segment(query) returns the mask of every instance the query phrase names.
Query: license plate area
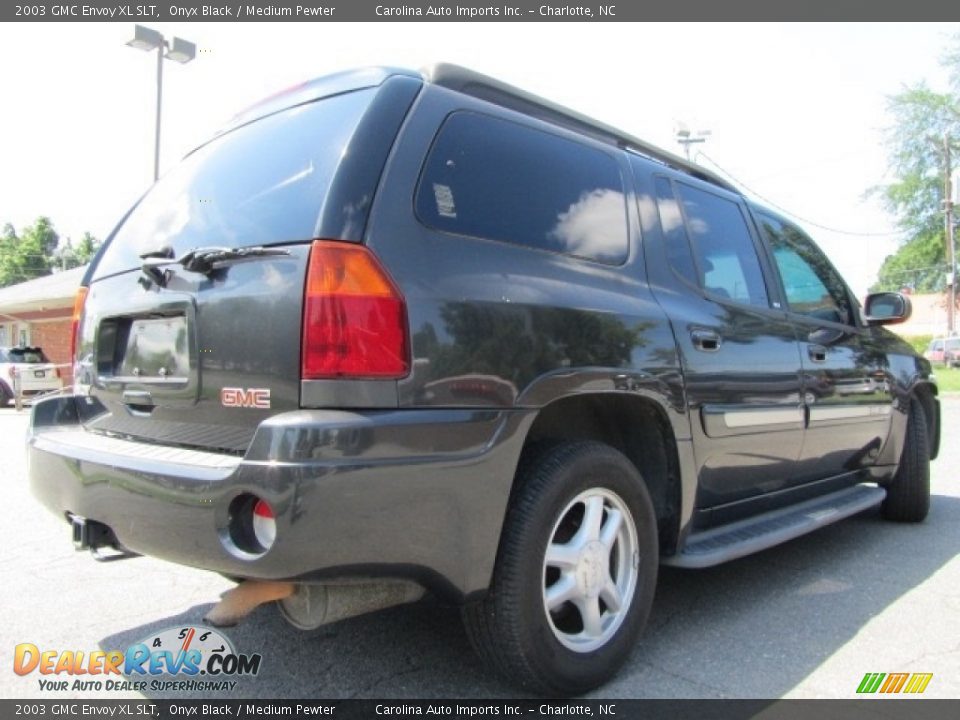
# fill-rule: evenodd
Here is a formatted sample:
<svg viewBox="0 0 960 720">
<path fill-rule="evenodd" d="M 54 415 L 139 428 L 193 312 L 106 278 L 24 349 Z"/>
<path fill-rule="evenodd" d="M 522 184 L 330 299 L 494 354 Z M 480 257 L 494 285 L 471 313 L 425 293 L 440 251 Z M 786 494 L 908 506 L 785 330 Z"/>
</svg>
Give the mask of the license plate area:
<svg viewBox="0 0 960 720">
<path fill-rule="evenodd" d="M 34 369 L 33 374 L 35 378 L 41 378 L 41 379 L 46 377 L 46 372 L 43 370 L 35 370 Z"/>
<path fill-rule="evenodd" d="M 193 324 L 194 314 L 190 305 L 178 304 L 150 312 L 101 318 L 97 326 L 96 351 L 97 383 L 101 389 L 123 396 L 128 394 L 145 393 L 151 398 L 149 404 L 177 404 L 195 401 L 199 384 Z"/>
</svg>

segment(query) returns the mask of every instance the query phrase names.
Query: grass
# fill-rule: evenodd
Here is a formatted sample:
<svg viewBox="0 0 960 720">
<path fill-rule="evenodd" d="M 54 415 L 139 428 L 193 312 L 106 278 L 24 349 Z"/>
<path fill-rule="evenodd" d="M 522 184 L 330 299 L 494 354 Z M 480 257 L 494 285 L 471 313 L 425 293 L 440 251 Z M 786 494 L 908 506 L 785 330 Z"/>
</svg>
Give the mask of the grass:
<svg viewBox="0 0 960 720">
<path fill-rule="evenodd" d="M 911 344 L 918 353 L 922 353 L 927 350 L 930 342 L 935 336 L 929 334 L 928 335 L 908 336 L 900 336 L 906 341 Z"/>
<path fill-rule="evenodd" d="M 940 364 L 934 364 L 933 370 L 937 380 L 938 387 L 941 392 L 960 392 L 960 368 L 947 368 Z M 922 354 L 927 348 L 934 335 L 920 335 L 918 336 L 902 336 L 904 340 L 910 343 L 918 353 Z"/>
<path fill-rule="evenodd" d="M 960 392 L 960 368 L 945 368 L 940 365 L 936 365 L 933 369 L 940 392 Z"/>
</svg>

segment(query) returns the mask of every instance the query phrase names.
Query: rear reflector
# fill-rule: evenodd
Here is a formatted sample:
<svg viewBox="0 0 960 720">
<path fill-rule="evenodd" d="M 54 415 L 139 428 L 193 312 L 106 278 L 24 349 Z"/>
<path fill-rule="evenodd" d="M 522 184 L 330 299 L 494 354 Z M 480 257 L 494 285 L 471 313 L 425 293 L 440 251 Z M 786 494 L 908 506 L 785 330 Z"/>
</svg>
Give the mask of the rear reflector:
<svg viewBox="0 0 960 720">
<path fill-rule="evenodd" d="M 362 246 L 351 243 L 317 240 L 312 243 L 306 285 L 303 322 L 302 379 L 341 378 L 399 378 L 408 374 L 409 368 L 405 303 L 401 294 L 371 251 Z"/>
<path fill-rule="evenodd" d="M 276 535 L 276 525 L 274 513 L 272 509 L 268 503 L 262 499 L 258 499 L 253 507 L 253 513 L 252 522 L 255 538 L 260 547 L 265 551 L 270 549 L 275 541 Z"/>
</svg>

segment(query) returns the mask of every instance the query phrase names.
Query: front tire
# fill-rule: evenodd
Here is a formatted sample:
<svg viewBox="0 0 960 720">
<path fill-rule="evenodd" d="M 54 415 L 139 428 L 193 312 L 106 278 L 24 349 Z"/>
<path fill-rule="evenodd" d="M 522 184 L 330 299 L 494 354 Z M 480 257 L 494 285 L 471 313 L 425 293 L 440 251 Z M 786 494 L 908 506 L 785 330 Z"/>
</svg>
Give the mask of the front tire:
<svg viewBox="0 0 960 720">
<path fill-rule="evenodd" d="M 892 481 L 887 487 L 887 495 L 881 507 L 881 514 L 885 519 L 900 522 L 922 522 L 928 514 L 930 501 L 930 461 L 929 440 L 924 410 L 919 400 L 911 397 L 903 450 L 899 467 Z"/>
<path fill-rule="evenodd" d="M 528 690 L 554 697 L 583 693 L 607 681 L 626 660 L 648 619 L 654 593 L 658 566 L 658 544 L 655 512 L 642 479 L 630 461 L 612 447 L 596 442 L 570 442 L 527 450 L 522 458 L 511 503 L 508 510 L 490 592 L 485 599 L 463 609 L 468 636 L 482 659 L 506 678 Z"/>
</svg>

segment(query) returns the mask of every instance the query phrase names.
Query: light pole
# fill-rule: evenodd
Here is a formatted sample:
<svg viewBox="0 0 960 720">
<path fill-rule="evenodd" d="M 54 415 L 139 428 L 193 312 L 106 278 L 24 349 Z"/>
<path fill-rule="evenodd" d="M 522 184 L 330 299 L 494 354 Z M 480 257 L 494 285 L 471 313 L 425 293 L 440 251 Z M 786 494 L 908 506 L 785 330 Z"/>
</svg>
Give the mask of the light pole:
<svg viewBox="0 0 960 720">
<path fill-rule="evenodd" d="M 159 178 L 159 164 L 162 94 L 163 57 L 184 65 L 194 59 L 196 52 L 195 44 L 177 37 L 172 38 L 172 44 L 168 42 L 160 32 L 141 25 L 135 25 L 135 37 L 125 44 L 137 49 L 148 51 L 157 50 L 157 82 L 156 107 L 154 157 L 154 182 Z"/>
</svg>

